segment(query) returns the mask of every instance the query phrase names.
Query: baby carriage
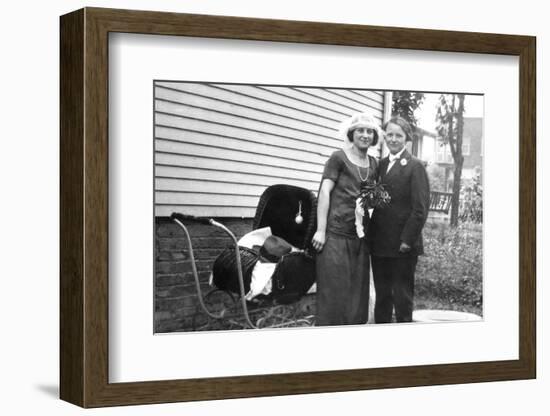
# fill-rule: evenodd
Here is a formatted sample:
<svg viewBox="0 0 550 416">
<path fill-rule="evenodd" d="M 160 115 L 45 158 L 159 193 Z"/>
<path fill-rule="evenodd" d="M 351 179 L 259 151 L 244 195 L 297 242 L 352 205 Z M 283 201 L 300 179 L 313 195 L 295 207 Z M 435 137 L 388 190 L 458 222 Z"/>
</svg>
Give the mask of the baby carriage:
<svg viewBox="0 0 550 416">
<path fill-rule="evenodd" d="M 171 216 L 172 220 L 182 228 L 187 238 L 190 259 L 200 306 L 209 317 L 215 319 L 224 319 L 228 312 L 224 309 L 217 313 L 210 311 L 205 302 L 215 291 L 223 291 L 230 297 L 232 305 L 240 302 L 246 325 L 251 328 L 260 328 L 261 321 L 252 322 L 249 312 L 249 307 L 253 308 L 260 302 L 271 307 L 297 302 L 310 290 L 315 280 L 315 264 L 311 240 L 316 228 L 316 197 L 310 190 L 294 186 L 279 184 L 268 187 L 261 196 L 257 207 L 252 228 L 258 231 L 269 230 L 271 236 L 264 242 L 275 241 L 275 250 L 265 250 L 266 244 L 261 247 L 248 247 L 239 245 L 236 237 L 228 228 L 213 219 L 197 217 L 176 213 Z M 234 245 L 225 249 L 215 260 L 212 272 L 212 280 L 215 287 L 204 296 L 201 289 L 189 233 L 182 221 L 194 221 L 219 228 L 229 235 Z M 250 296 L 255 274 L 262 264 L 274 261 L 270 283 L 264 289 L 252 302 Z M 293 249 L 286 250 L 287 245 Z"/>
</svg>

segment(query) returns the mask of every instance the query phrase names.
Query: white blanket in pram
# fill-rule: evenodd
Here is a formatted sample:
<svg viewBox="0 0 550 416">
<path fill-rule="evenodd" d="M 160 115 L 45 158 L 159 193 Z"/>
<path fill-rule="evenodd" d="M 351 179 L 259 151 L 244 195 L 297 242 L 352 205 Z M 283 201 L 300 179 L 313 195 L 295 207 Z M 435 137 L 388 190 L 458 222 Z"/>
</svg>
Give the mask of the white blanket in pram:
<svg viewBox="0 0 550 416">
<path fill-rule="evenodd" d="M 250 287 L 250 291 L 244 297 L 249 301 L 260 294 L 269 295 L 272 290 L 272 276 L 278 263 L 264 262 L 258 261 L 255 266 L 252 272 Z M 254 230 L 244 236 L 238 241 L 238 245 L 246 247 L 251 249 L 255 246 L 262 246 L 267 238 L 272 235 L 271 228 L 269 227 Z M 307 293 L 315 293 L 316 289 L 316 284 L 314 283 Z M 291 252 L 299 252 L 304 251 L 292 246 Z"/>
<path fill-rule="evenodd" d="M 272 290 L 272 277 L 276 267 L 277 263 L 258 261 L 255 265 L 252 272 L 249 292 L 245 295 L 245 299 L 249 301 L 260 294 L 269 295 Z M 244 247 L 252 249 L 256 246 L 262 246 L 267 238 L 272 235 L 270 226 L 258 229 L 254 230 L 244 235 L 238 242 L 238 246 Z M 315 285 L 307 292 L 312 294 L 315 290 Z M 297 247 L 292 247 L 291 252 L 300 251 Z M 210 285 L 213 285 L 213 276 L 211 273 L 210 280 Z"/>
<path fill-rule="evenodd" d="M 258 261 L 254 267 L 252 272 L 250 286 L 250 290 L 244 297 L 249 301 L 260 294 L 267 295 L 271 293 L 272 287 L 272 283 L 271 279 L 276 267 L 277 263 L 271 263 Z M 255 246 L 262 246 L 267 238 L 272 235 L 271 228 L 269 227 L 264 227 L 250 232 L 245 235 L 238 241 L 238 245 L 244 247 L 251 249 Z"/>
</svg>

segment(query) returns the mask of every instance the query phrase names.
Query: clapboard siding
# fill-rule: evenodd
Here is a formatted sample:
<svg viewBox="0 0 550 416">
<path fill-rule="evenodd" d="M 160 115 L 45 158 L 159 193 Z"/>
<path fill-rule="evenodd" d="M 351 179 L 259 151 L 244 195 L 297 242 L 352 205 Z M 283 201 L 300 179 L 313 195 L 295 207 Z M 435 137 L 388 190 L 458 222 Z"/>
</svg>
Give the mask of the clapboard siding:
<svg viewBox="0 0 550 416">
<path fill-rule="evenodd" d="M 289 106 L 296 106 L 303 109 L 303 111 L 313 112 L 317 112 L 318 115 L 330 120 L 335 120 L 339 126 L 339 124 L 343 116 L 345 117 L 347 113 L 343 113 L 337 110 L 332 109 L 323 105 L 323 101 L 318 99 L 315 104 L 305 93 L 289 88 L 262 86 L 257 86 L 258 91 L 264 91 L 269 94 L 270 94 L 277 100 Z"/>
<path fill-rule="evenodd" d="M 295 88 L 281 89 L 281 87 L 272 87 L 268 86 L 262 88 L 291 98 L 301 103 L 307 103 L 319 109 L 318 111 L 334 115 L 337 119 L 341 120 L 346 117 L 348 117 L 354 112 L 347 108 L 335 105 L 331 102 L 327 101 L 307 92 L 307 91 Z"/>
<path fill-rule="evenodd" d="M 350 115 L 354 113 L 365 111 L 376 111 L 377 109 L 372 107 L 367 103 L 361 104 L 361 103 L 350 99 L 344 96 L 340 93 L 337 93 L 333 90 L 329 90 L 320 88 L 316 89 L 308 88 L 298 88 L 297 90 L 302 92 L 310 96 L 324 101 L 326 106 L 327 105 L 339 111 L 344 112 Z"/>
<path fill-rule="evenodd" d="M 158 102 L 178 103 L 185 102 L 184 111 L 189 111 L 190 107 L 200 110 L 204 110 L 211 111 L 218 116 L 229 117 L 235 116 L 241 119 L 253 122 L 264 122 L 268 120 L 270 125 L 281 126 L 290 129 L 305 132 L 331 138 L 338 129 L 329 128 L 317 123 L 305 121 L 287 116 L 281 116 L 276 112 L 267 110 L 263 107 L 254 108 L 235 103 L 230 103 L 219 100 L 173 90 L 157 87 L 157 98 Z"/>
<path fill-rule="evenodd" d="M 183 136 L 185 132 L 192 133 L 200 133 L 222 138 L 240 140 L 244 142 L 250 142 L 263 143 L 275 147 L 294 149 L 301 151 L 314 153 L 323 156 L 330 155 L 334 148 L 341 142 L 332 139 L 325 144 L 323 143 L 325 140 L 319 139 L 314 142 L 276 135 L 272 132 L 263 132 L 222 124 L 218 122 L 212 122 L 186 118 L 182 116 L 174 117 L 173 115 L 157 112 L 156 117 L 156 136 L 161 137 L 165 134 L 177 135 L 176 131 L 180 131 Z"/>
<path fill-rule="evenodd" d="M 383 111 L 383 102 L 377 100 L 372 98 L 373 94 L 365 95 L 361 96 L 357 95 L 354 91 L 350 90 L 338 89 L 327 89 L 327 91 L 337 96 L 344 97 L 350 102 L 363 108 L 366 106 L 372 110 Z"/>
<path fill-rule="evenodd" d="M 327 157 L 319 152 L 298 150 L 262 143 L 255 141 L 248 141 L 195 132 L 190 132 L 161 127 L 157 130 L 157 143 L 164 143 L 166 151 L 182 151 L 181 147 L 190 144 L 195 144 L 202 147 L 242 151 L 260 155 L 273 156 L 289 160 L 301 162 L 308 162 L 316 164 L 324 164 Z M 159 146 L 158 150 L 163 150 Z"/>
<path fill-rule="evenodd" d="M 339 120 L 323 117 L 313 112 L 304 111 L 298 107 L 289 106 L 271 99 L 270 100 L 267 92 L 263 92 L 252 86 L 245 89 L 241 86 L 231 86 L 236 89 L 223 88 L 208 84 L 199 85 L 195 84 L 169 83 L 163 83 L 158 89 L 157 99 L 162 93 L 163 89 L 189 94 L 190 97 L 196 96 L 196 106 L 216 100 L 219 104 L 219 109 L 223 110 L 222 104 L 225 104 L 226 111 L 232 111 L 236 112 L 240 115 L 245 115 L 245 110 L 250 110 L 251 116 L 258 115 L 263 118 L 266 114 L 271 115 L 280 116 L 286 119 L 324 127 L 333 131 L 338 130 Z"/>
<path fill-rule="evenodd" d="M 255 212 L 255 208 L 239 207 L 213 206 L 202 206 L 184 205 L 180 206 L 155 204 L 155 216 L 168 216 L 173 212 L 182 212 L 188 215 L 192 215 L 200 217 L 223 217 L 246 218 L 252 218 Z"/>
<path fill-rule="evenodd" d="M 285 167 L 276 167 L 263 165 L 254 163 L 249 160 L 237 161 L 228 160 L 222 156 L 199 157 L 186 155 L 179 155 L 162 153 L 157 151 L 155 155 L 155 161 L 157 165 L 164 166 L 185 166 L 197 168 L 217 169 L 238 172 L 244 172 L 252 174 L 273 176 L 285 178 L 301 180 L 301 179 L 318 181 L 321 170 L 317 171 L 301 171 L 295 168 L 289 169 Z"/>
<path fill-rule="evenodd" d="M 162 125 L 171 126 L 180 126 L 185 125 L 187 119 L 193 119 L 221 125 L 231 126 L 250 131 L 254 131 L 280 137 L 298 140 L 305 140 L 311 143 L 322 143 L 331 146 L 337 146 L 341 143 L 336 137 L 337 131 L 327 132 L 325 131 L 316 133 L 314 128 L 307 130 L 303 125 L 301 129 L 288 127 L 289 123 L 276 122 L 272 121 L 270 117 L 258 118 L 256 119 L 222 112 L 206 108 L 157 100 L 156 108 L 158 123 Z"/>
<path fill-rule="evenodd" d="M 314 192 L 318 189 L 324 164 L 331 153 L 342 146 L 339 130 L 341 121 L 357 112 L 369 111 L 382 122 L 385 105 L 383 92 L 360 90 L 347 90 L 331 88 L 289 87 L 177 82 L 155 82 L 155 215 L 164 217 L 175 211 L 193 215 L 219 217 L 250 217 L 254 215 L 261 193 L 269 186 L 280 183 L 303 187 Z"/>
<path fill-rule="evenodd" d="M 385 101 L 384 94 L 380 94 L 379 92 L 364 90 L 347 90 L 350 92 L 354 94 L 359 98 L 363 99 L 365 98 L 370 101 L 380 104 L 382 109 L 385 108 L 384 103 L 385 105 Z"/>
<path fill-rule="evenodd" d="M 312 121 L 334 129 L 338 129 L 340 121 L 338 116 L 327 110 L 321 110 L 316 106 L 304 101 L 300 101 L 284 94 L 283 91 L 271 91 L 263 87 L 256 86 L 217 85 L 215 88 L 231 91 L 244 96 L 260 100 L 266 103 L 273 104 L 277 110 L 282 115 L 286 115 Z"/>
<path fill-rule="evenodd" d="M 240 184 L 235 183 L 230 186 L 225 182 L 184 179 L 168 179 L 156 178 L 155 185 L 157 191 L 196 193 L 208 193 L 225 194 L 230 193 L 240 195 L 256 196 L 262 193 L 264 189 L 264 185 L 244 184 L 240 183 Z"/>
<path fill-rule="evenodd" d="M 276 167 L 280 167 L 298 170 L 306 172 L 317 171 L 322 168 L 322 164 L 318 163 L 310 163 L 273 156 L 243 151 L 216 148 L 209 145 L 199 145 L 188 143 L 173 142 L 162 140 L 157 140 L 156 145 L 156 151 L 160 153 L 179 155 L 184 153 L 191 156 L 197 156 L 207 158 L 218 153 L 220 156 L 229 161 L 246 161 L 258 165 Z"/>
<path fill-rule="evenodd" d="M 302 177 L 298 179 L 273 175 L 271 176 L 266 174 L 235 172 L 224 170 L 186 167 L 178 167 L 157 165 L 155 171 L 155 178 L 176 179 L 187 179 L 220 182 L 230 184 L 239 184 L 244 183 L 268 186 L 280 183 L 285 183 L 291 185 L 304 187 L 313 191 L 317 191 L 319 184 L 317 180 L 307 180 Z"/>
<path fill-rule="evenodd" d="M 183 192 L 175 192 L 155 191 L 156 203 L 166 205 L 177 205 L 182 206 L 186 205 L 203 206 L 207 207 L 212 206 L 240 207 L 255 208 L 258 202 L 258 197 L 233 193 L 215 193 Z"/>
</svg>

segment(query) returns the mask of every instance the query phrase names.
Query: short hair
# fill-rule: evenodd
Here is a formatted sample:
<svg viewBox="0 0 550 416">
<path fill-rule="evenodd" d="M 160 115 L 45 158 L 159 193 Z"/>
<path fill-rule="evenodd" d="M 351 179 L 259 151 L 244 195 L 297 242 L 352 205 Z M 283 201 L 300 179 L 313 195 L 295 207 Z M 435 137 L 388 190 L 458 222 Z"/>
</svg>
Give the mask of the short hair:
<svg viewBox="0 0 550 416">
<path fill-rule="evenodd" d="M 373 130 L 374 132 L 374 138 L 372 144 L 371 142 L 371 146 L 375 146 L 378 142 L 379 138 L 378 132 L 376 128 L 374 128 L 366 127 Z M 349 129 L 347 133 L 347 137 L 350 142 L 354 141 L 353 140 L 353 133 L 357 128 L 361 128 L 359 127 L 354 127 L 356 128 Z"/>
<path fill-rule="evenodd" d="M 402 129 L 406 136 L 406 141 L 413 141 L 413 132 L 411 124 L 405 119 L 403 117 L 399 116 L 393 116 L 393 117 L 388 120 L 388 121 L 384 123 L 383 128 L 385 132 L 389 124 L 394 124 L 398 126 Z"/>
</svg>

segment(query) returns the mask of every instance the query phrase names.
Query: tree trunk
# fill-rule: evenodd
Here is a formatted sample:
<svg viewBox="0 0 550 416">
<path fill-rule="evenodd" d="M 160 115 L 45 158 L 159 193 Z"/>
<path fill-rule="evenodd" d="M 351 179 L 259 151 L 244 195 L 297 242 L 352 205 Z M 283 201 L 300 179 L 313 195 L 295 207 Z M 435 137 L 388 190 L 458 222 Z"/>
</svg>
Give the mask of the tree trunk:
<svg viewBox="0 0 550 416">
<path fill-rule="evenodd" d="M 459 161 L 455 160 L 454 171 L 453 185 L 452 189 L 451 204 L 450 225 L 455 228 L 458 224 L 459 205 L 459 201 L 461 185 L 461 178 L 463 163 L 463 157 L 461 156 Z"/>
<path fill-rule="evenodd" d="M 456 138 L 456 144 L 455 151 L 453 155 L 454 159 L 454 168 L 453 193 L 451 200 L 451 212 L 450 225 L 455 228 L 458 224 L 459 203 L 461 184 L 461 177 L 464 158 L 462 154 L 463 132 L 463 126 L 464 122 L 463 118 L 464 108 L 464 94 L 458 94 L 458 108 L 456 112 L 457 131 Z M 453 106 L 454 104 L 454 98 L 453 100 Z"/>
</svg>

